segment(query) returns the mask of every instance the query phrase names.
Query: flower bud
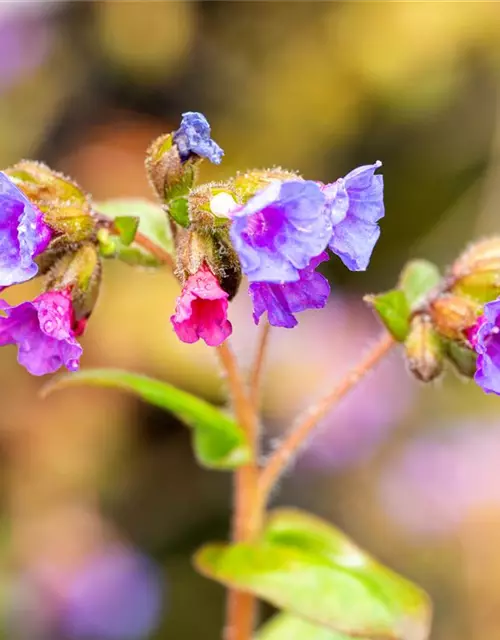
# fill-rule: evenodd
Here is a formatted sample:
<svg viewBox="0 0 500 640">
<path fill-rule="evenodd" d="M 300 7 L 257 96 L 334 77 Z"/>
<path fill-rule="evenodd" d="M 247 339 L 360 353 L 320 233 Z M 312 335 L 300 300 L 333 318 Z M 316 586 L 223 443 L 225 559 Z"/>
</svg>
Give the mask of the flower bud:
<svg viewBox="0 0 500 640">
<path fill-rule="evenodd" d="M 208 231 L 222 227 L 228 227 L 230 222 L 230 215 L 231 211 L 238 207 L 237 196 L 230 184 L 220 183 L 211 183 L 202 185 L 192 190 L 188 198 L 188 210 L 189 220 L 192 228 L 204 231 Z"/>
<path fill-rule="evenodd" d="M 96 303 L 100 287 L 102 271 L 102 266 L 97 247 L 91 243 L 87 243 L 79 247 L 75 252 L 66 254 L 59 259 L 48 272 L 45 277 L 45 290 L 70 291 L 76 323 L 85 323 L 92 312 Z"/>
<path fill-rule="evenodd" d="M 452 341 L 446 341 L 445 344 L 446 357 L 451 362 L 458 373 L 468 378 L 473 378 L 476 372 L 477 355 L 475 351 L 467 347 Z"/>
<path fill-rule="evenodd" d="M 238 174 L 232 183 L 234 191 L 237 195 L 237 199 L 245 202 L 257 192 L 269 185 L 271 183 L 276 181 L 283 182 L 291 180 L 297 181 L 302 178 L 296 173 L 284 170 L 279 167 L 274 168 L 262 170 L 258 169 L 253 170 L 243 173 Z"/>
<path fill-rule="evenodd" d="M 182 160 L 178 149 L 173 140 L 173 134 L 168 134 L 159 137 L 152 143 L 147 152 L 145 164 L 149 179 L 160 200 L 165 203 L 177 198 L 188 194 L 195 181 L 197 168 L 196 167 L 197 160 L 195 156 Z"/>
<path fill-rule="evenodd" d="M 441 374 L 443 367 L 443 353 L 441 341 L 433 326 L 429 316 L 422 314 L 415 316 L 412 320 L 410 330 L 405 342 L 405 349 L 407 361 L 410 371 L 414 374 L 416 378 L 423 382 L 430 382 Z"/>
<path fill-rule="evenodd" d="M 482 303 L 492 301 L 500 295 L 500 237 L 495 237 L 478 242 L 467 249 L 452 266 L 450 275 L 452 282 L 451 290 L 455 293 L 468 296 Z"/>
<path fill-rule="evenodd" d="M 434 300 L 430 305 L 429 311 L 435 328 L 441 335 L 451 340 L 462 341 L 465 337 L 464 333 L 467 328 L 474 324 L 480 311 L 480 306 L 470 299 L 451 294 L 441 296 Z"/>
<path fill-rule="evenodd" d="M 43 214 L 44 221 L 55 233 L 55 241 L 60 241 L 62 236 L 65 242 L 80 242 L 89 238 L 94 234 L 96 227 L 96 222 L 92 215 L 92 210 L 90 199 L 78 185 L 62 174 L 52 170 L 44 164 L 33 161 L 22 161 L 4 171 L 11 179 L 39 209 Z"/>
<path fill-rule="evenodd" d="M 241 268 L 239 259 L 230 241 L 227 229 L 223 227 L 206 231 L 198 230 L 182 231 L 177 237 L 178 276 L 183 284 L 191 275 L 196 274 L 205 262 L 208 265 L 218 281 L 221 287 L 228 295 L 230 300 L 236 295 L 241 281 Z"/>
</svg>

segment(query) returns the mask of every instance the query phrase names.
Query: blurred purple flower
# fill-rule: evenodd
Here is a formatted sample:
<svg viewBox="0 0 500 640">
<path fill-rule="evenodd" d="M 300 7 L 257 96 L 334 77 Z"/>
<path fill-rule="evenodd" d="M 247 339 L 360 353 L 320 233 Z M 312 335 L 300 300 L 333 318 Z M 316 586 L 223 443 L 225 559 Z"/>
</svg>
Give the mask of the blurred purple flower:
<svg viewBox="0 0 500 640">
<path fill-rule="evenodd" d="M 331 235 L 331 222 L 325 208 L 325 197 L 316 182 L 296 180 L 281 183 L 276 181 L 261 190 L 240 208 L 232 212 L 233 222 L 230 231 L 231 239 L 240 259 L 243 271 L 251 282 L 285 283 L 299 281 L 301 269 L 307 268 L 311 260 L 323 252 Z"/>
<path fill-rule="evenodd" d="M 263 283 L 250 283 L 249 292 L 254 307 L 253 318 L 257 325 L 263 313 L 267 312 L 269 325 L 290 328 L 297 326 L 297 321 L 293 314 L 310 309 L 319 309 L 325 307 L 330 291 L 330 287 L 327 279 L 315 271 L 317 266 L 328 259 L 328 253 L 324 252 L 312 260 L 306 269 L 299 270 L 299 281 L 283 284 Z"/>
<path fill-rule="evenodd" d="M 417 438 L 406 445 L 397 458 L 385 471 L 380 483 L 379 494 L 384 508 L 392 520 L 411 533 L 418 536 L 435 536 L 448 534 L 458 527 L 471 511 L 493 505 L 500 507 L 500 429 L 497 425 L 471 423 L 440 428 L 439 432 Z"/>
<path fill-rule="evenodd" d="M 46 248 L 51 238 L 50 228 L 44 223 L 42 214 L 14 184 L 5 174 L 0 172 L 0 286 L 4 288 L 13 284 L 24 282 L 34 277 L 39 270 L 33 259 Z"/>
<path fill-rule="evenodd" d="M 478 355 L 476 372 L 474 378 L 475 382 L 487 393 L 491 392 L 500 395 L 500 299 L 486 304 L 485 303 L 483 314 L 478 320 L 476 325 L 468 332 L 469 341 Z"/>
<path fill-rule="evenodd" d="M 28 12 L 15 12 L 11 11 L 4 15 L 0 15 L 0 91 L 14 84 L 41 65 L 50 47 L 51 35 L 48 24 L 43 18 L 32 15 Z"/>
<path fill-rule="evenodd" d="M 105 549 L 99 556 L 91 558 L 86 565 L 70 582 L 64 595 L 61 611 L 61 627 L 70 640 L 137 640 L 147 637 L 156 627 L 160 618 L 162 603 L 162 582 L 159 572 L 149 559 L 129 549 L 118 547 Z"/>
<path fill-rule="evenodd" d="M 186 112 L 183 115 L 179 129 L 173 134 L 173 139 L 178 148 L 180 157 L 184 161 L 194 154 L 207 159 L 216 164 L 220 164 L 224 153 L 217 143 L 211 139 L 211 129 L 208 121 L 203 114 L 196 112 Z"/>
<path fill-rule="evenodd" d="M 383 186 L 383 175 L 373 173 L 383 164 L 378 160 L 375 164 L 359 167 L 330 185 L 326 185 L 323 190 L 327 198 L 327 205 L 332 217 L 333 231 L 329 246 L 333 253 L 339 256 L 347 267 L 353 271 L 365 270 L 368 265 L 375 245 L 380 235 L 380 229 L 377 223 L 384 215 Z"/>
<path fill-rule="evenodd" d="M 322 313 L 306 312 L 293 332 L 275 332 L 270 342 L 265 373 L 263 407 L 265 423 L 272 440 L 277 439 L 290 429 L 300 413 L 306 410 L 325 391 L 332 388 L 358 362 L 364 346 L 369 347 L 370 341 L 375 339 L 381 330 L 372 314 L 357 299 L 332 295 Z M 370 456 L 400 422 L 411 407 L 418 385 L 407 375 L 401 355 L 396 351 L 384 359 L 377 368 L 324 419 L 319 429 L 300 453 L 298 464 L 303 470 L 330 471 L 361 462 Z M 249 305 L 245 296 L 238 296 L 233 304 L 234 333 L 233 342 L 243 366 L 250 366 L 256 338 L 256 331 L 247 317 Z"/>
</svg>

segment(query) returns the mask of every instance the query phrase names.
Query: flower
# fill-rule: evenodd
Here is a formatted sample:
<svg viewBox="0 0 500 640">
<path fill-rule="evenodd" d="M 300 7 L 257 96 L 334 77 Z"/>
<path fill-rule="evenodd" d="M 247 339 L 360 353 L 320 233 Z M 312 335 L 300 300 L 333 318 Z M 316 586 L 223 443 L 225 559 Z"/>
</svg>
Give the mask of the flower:
<svg viewBox="0 0 500 640">
<path fill-rule="evenodd" d="M 317 309 L 325 307 L 330 291 L 329 283 L 326 278 L 320 274 L 315 272 L 315 268 L 322 262 L 328 260 L 328 255 L 324 252 L 311 261 L 305 269 L 299 270 L 299 281 L 283 284 L 267 283 L 263 282 L 250 284 L 249 292 L 254 307 L 253 318 L 257 325 L 263 313 L 267 311 L 269 323 L 273 326 L 291 328 L 297 325 L 297 321 L 293 314 L 308 309 Z"/>
<path fill-rule="evenodd" d="M 201 337 L 210 346 L 218 346 L 232 333 L 232 325 L 227 319 L 228 295 L 220 286 L 215 276 L 204 262 L 195 275 L 190 276 L 185 283 L 180 296 L 178 297 L 175 313 L 171 318 L 173 328 L 180 340 L 187 343 L 197 342 Z"/>
<path fill-rule="evenodd" d="M 178 149 L 182 161 L 186 161 L 192 154 L 205 158 L 216 164 L 220 164 L 224 151 L 210 138 L 211 129 L 209 123 L 203 114 L 196 112 L 186 112 L 183 115 L 180 127 L 173 135 L 173 139 Z"/>
<path fill-rule="evenodd" d="M 476 323 L 467 333 L 468 338 L 471 345 L 478 355 L 474 380 L 485 392 L 500 395 L 500 299 L 495 301 L 485 304 L 483 314 Z"/>
<path fill-rule="evenodd" d="M 295 180 L 283 182 L 273 182 L 259 192 L 240 208 L 232 212 L 232 223 L 230 234 L 233 245 L 239 256 L 243 271 L 251 282 L 285 283 L 299 281 L 301 270 L 307 267 L 312 259 L 319 255 L 326 247 L 331 235 L 331 222 L 329 214 L 325 207 L 325 196 L 316 182 Z"/>
<path fill-rule="evenodd" d="M 361 271 L 367 268 L 374 247 L 380 235 L 380 229 L 377 223 L 384 215 L 383 188 L 383 175 L 374 175 L 375 170 L 381 166 L 381 161 L 375 163 L 359 167 L 332 184 L 322 187 L 327 201 L 327 207 L 330 212 L 333 230 L 329 245 L 332 252 L 339 256 L 347 267 L 353 271 Z"/>
<path fill-rule="evenodd" d="M 43 215 L 13 183 L 4 173 L 0 173 L 0 287 L 5 287 L 18 283 L 24 282 L 34 277 L 38 271 L 38 267 L 33 259 L 46 248 L 51 238 L 51 232 L 49 228 L 43 221 Z"/>
<path fill-rule="evenodd" d="M 71 371 L 78 370 L 82 348 L 76 340 L 73 328 L 73 310 L 70 294 L 66 291 L 49 291 L 42 294 L 32 301 L 28 301 L 13 307 L 0 300 L 0 309 L 7 315 L 0 318 L 0 346 L 11 344 L 18 344 L 18 362 L 32 374 L 37 376 L 52 373 L 64 366 Z"/>
<path fill-rule="evenodd" d="M 70 582 L 64 595 L 61 610 L 61 624 L 66 637 L 76 640 L 99 638 L 103 640 L 135 640 L 148 637 L 157 626 L 161 614 L 162 602 L 162 586 L 160 573 L 156 566 L 145 556 L 131 549 L 110 546 L 89 560 L 86 565 Z"/>
<path fill-rule="evenodd" d="M 434 425 L 434 430 L 409 440 L 384 467 L 378 488 L 378 492 L 386 517 L 413 536 L 435 538 L 452 534 L 465 521 L 474 517 L 473 513 L 500 506 L 500 486 L 498 482 L 498 470 L 500 462 L 500 429 L 498 423 L 479 418 L 468 419 L 464 422 Z"/>
</svg>

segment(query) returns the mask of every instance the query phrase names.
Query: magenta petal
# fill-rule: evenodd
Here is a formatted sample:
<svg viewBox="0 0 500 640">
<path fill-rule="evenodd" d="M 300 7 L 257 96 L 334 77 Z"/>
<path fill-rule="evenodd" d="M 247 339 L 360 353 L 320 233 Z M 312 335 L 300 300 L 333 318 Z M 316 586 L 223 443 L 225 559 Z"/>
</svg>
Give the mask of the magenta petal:
<svg viewBox="0 0 500 640">
<path fill-rule="evenodd" d="M 181 341 L 188 343 L 196 342 L 201 338 L 210 346 L 218 346 L 232 333 L 231 323 L 227 320 L 228 300 L 228 294 L 221 288 L 217 279 L 208 267 L 204 263 L 197 273 L 188 278 L 178 299 L 175 312 L 171 319 L 174 330 Z"/>
<path fill-rule="evenodd" d="M 476 325 L 470 328 L 468 332 L 468 337 L 472 347 L 473 347 L 478 355 L 474 380 L 485 392 L 500 395 L 500 299 L 486 304 L 485 303 L 483 315 L 478 318 Z"/>
<path fill-rule="evenodd" d="M 0 317 L 0 346 L 11 344 L 18 344 L 18 362 L 27 369 L 30 374 L 38 376 L 56 372 L 62 365 L 72 371 L 78 369 L 82 348 L 74 337 L 72 329 L 73 312 L 70 297 L 62 292 L 50 291 L 42 294 L 31 302 L 25 302 L 17 306 L 12 307 L 1 300 L 0 308 L 5 313 L 7 317 Z"/>
</svg>

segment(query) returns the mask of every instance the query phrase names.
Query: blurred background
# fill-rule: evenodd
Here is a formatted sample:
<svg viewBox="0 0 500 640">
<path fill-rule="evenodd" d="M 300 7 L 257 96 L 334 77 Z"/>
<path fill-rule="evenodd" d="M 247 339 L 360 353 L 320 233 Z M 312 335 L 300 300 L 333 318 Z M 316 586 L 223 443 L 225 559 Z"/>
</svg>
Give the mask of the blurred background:
<svg viewBox="0 0 500 640">
<path fill-rule="evenodd" d="M 6 167 L 22 158 L 39 159 L 72 176 L 97 199 L 120 196 L 151 197 L 143 168 L 144 152 L 153 137 L 176 128 L 183 110 L 202 110 L 210 120 L 214 137 L 226 152 L 222 167 L 203 166 L 205 180 L 225 177 L 240 169 L 281 165 L 315 179 L 331 182 L 356 166 L 382 160 L 386 187 L 386 216 L 369 272 L 349 273 L 337 259 L 328 264 L 333 294 L 327 310 L 303 314 L 297 330 L 275 330 L 265 381 L 264 416 L 271 449 L 297 413 L 351 367 L 378 333 L 377 323 L 360 302 L 362 294 L 391 287 L 406 260 L 419 255 L 446 267 L 470 240 L 500 230 L 500 7 L 499 3 L 308 2 L 0 2 L 0 166 Z M 42 401 L 36 395 L 42 384 L 17 365 L 13 348 L 0 350 L 0 599 L 4 639 L 61 640 L 219 639 L 222 625 L 224 590 L 193 573 L 189 556 L 201 542 L 228 536 L 230 477 L 198 469 L 194 462 L 187 431 L 173 418 L 119 393 L 86 389 L 66 391 Z M 283 483 L 275 503 L 300 506 L 330 519 L 381 560 L 428 589 L 436 605 L 432 640 L 471 640 L 500 637 L 500 401 L 452 375 L 425 388 L 408 377 L 397 351 L 330 416 Z M 134 271 L 123 265 L 107 263 L 101 299 L 85 336 L 83 366 L 119 366 L 164 378 L 217 403 L 224 402 L 224 386 L 217 380 L 214 356 L 205 346 L 179 344 L 168 323 L 178 289 L 168 272 Z M 250 361 L 256 336 L 245 291 L 231 305 L 235 347 L 244 365 Z M 37 282 L 9 291 L 10 302 L 37 295 Z"/>
</svg>

